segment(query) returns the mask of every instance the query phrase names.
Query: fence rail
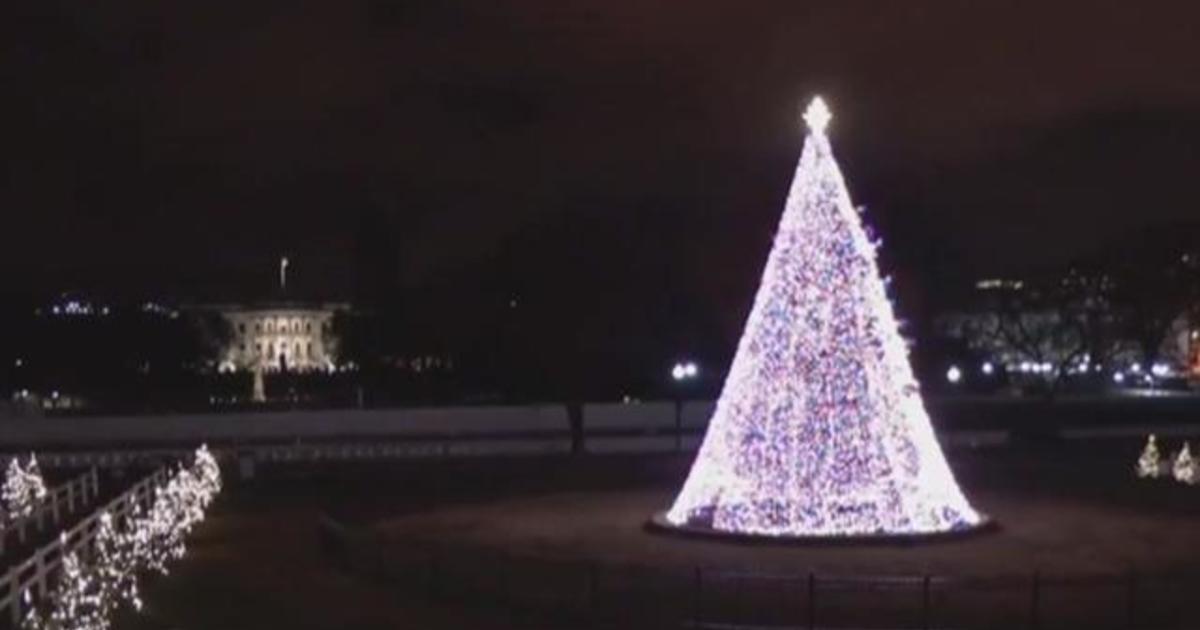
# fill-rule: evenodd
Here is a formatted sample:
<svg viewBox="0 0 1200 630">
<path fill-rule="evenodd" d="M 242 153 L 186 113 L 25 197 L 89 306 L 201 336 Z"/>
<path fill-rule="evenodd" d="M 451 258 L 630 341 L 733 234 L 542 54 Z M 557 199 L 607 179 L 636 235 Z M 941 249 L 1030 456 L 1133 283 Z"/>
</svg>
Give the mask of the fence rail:
<svg viewBox="0 0 1200 630">
<path fill-rule="evenodd" d="M 712 401 L 678 400 L 617 403 L 544 404 L 374 409 L 267 410 L 226 413 L 197 413 L 127 416 L 64 417 L 41 419 L 4 419 L 5 430 L 0 433 L 0 447 L 11 450 L 123 449 L 132 446 L 144 449 L 189 448 L 202 439 L 215 447 L 235 447 L 303 441 L 378 442 L 476 442 L 502 449 L 530 437 L 582 452 L 657 452 L 695 449 L 714 410 Z M 1148 433 L 1183 438 L 1200 433 L 1196 412 L 1199 395 L 1180 398 L 1124 397 L 1062 398 L 1052 402 L 1038 399 L 990 398 L 926 399 L 939 438 L 948 446 L 974 446 L 1000 444 L 1013 440 L 1142 438 Z"/>
<path fill-rule="evenodd" d="M 6 611 L 12 628 L 18 628 L 24 612 L 23 594 L 31 588 L 37 598 L 46 597 L 52 579 L 60 567 L 64 555 L 73 552 L 82 552 L 85 556 L 89 553 L 97 531 L 101 514 L 108 512 L 118 522 L 128 517 L 137 505 L 149 505 L 153 498 L 155 488 L 167 480 L 167 468 L 159 468 L 120 495 L 95 510 L 75 525 L 63 531 L 61 536 L 34 551 L 30 557 L 18 564 L 9 568 L 0 579 L 0 620 Z"/>
<path fill-rule="evenodd" d="M 842 575 L 811 572 L 768 572 L 710 567 L 656 566 L 516 555 L 489 548 L 449 547 L 413 541 L 388 543 L 365 531 L 349 528 L 326 517 L 320 521 L 320 541 L 325 552 L 346 570 L 403 588 L 413 594 L 479 605 L 491 605 L 553 619 L 570 620 L 580 626 L 635 628 L 721 628 L 729 630 L 769 630 L 835 628 L 928 630 L 934 628 L 1029 630 L 1069 627 L 1121 630 L 1194 629 L 1194 594 L 1200 587 L 1200 573 L 1142 575 L 1134 573 L 1049 575 L 1038 572 L 977 577 L 934 575 Z"/>
<path fill-rule="evenodd" d="M 49 491 L 46 499 L 38 503 L 30 513 L 0 527 L 0 557 L 4 556 L 8 548 L 9 536 L 14 536 L 21 546 L 27 542 L 29 528 L 34 528 L 41 533 L 48 526 L 57 527 L 66 516 L 74 513 L 78 507 L 86 506 L 98 497 L 98 471 L 93 467 L 87 472 L 64 484 L 58 486 Z"/>
</svg>

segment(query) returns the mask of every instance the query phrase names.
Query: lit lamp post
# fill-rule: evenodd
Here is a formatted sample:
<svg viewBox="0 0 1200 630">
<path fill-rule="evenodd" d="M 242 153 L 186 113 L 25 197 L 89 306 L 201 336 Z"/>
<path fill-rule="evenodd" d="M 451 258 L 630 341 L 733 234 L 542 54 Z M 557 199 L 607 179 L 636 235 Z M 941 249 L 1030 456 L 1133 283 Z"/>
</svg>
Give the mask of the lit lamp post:
<svg viewBox="0 0 1200 630">
<path fill-rule="evenodd" d="M 675 394 L 675 444 L 677 452 L 682 449 L 682 420 L 683 388 L 690 382 L 698 378 L 699 371 L 696 363 L 692 361 L 676 362 L 671 370 L 671 378 L 676 383 Z"/>
<path fill-rule="evenodd" d="M 671 375 L 674 381 L 679 382 L 687 381 L 695 379 L 698 375 L 698 366 L 691 361 L 677 363 L 672 367 Z"/>
<path fill-rule="evenodd" d="M 946 372 L 946 380 L 952 385 L 957 385 L 961 382 L 963 374 L 960 368 L 955 365 L 951 365 Z"/>
</svg>

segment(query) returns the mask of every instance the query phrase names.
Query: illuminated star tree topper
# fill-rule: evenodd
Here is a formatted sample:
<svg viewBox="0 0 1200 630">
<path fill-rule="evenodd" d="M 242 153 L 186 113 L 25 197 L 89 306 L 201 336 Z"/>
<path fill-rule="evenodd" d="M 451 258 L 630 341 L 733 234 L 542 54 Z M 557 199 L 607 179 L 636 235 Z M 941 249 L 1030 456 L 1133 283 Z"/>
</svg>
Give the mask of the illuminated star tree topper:
<svg viewBox="0 0 1200 630">
<path fill-rule="evenodd" d="M 733 362 L 695 462 L 673 506 L 654 520 L 662 527 L 717 533 L 802 538 L 925 535 L 971 530 L 984 522 L 960 491 L 933 432 L 876 261 L 876 244 L 871 242 L 851 201 L 826 133 L 833 116 L 823 100 L 816 97 L 803 116 L 809 130 L 765 270 Z"/>
</svg>

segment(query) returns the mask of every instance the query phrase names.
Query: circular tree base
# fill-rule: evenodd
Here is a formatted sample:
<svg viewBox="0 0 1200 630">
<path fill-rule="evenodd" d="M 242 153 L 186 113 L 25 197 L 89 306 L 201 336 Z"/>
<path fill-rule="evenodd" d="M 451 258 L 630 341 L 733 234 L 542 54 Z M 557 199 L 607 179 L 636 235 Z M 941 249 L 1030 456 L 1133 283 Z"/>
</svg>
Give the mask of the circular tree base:
<svg viewBox="0 0 1200 630">
<path fill-rule="evenodd" d="M 737 544 L 758 545 L 793 545 L 816 546 L 861 545 L 911 545 L 959 540 L 999 530 L 998 523 L 980 513 L 981 521 L 976 525 L 940 532 L 918 533 L 890 533 L 847 535 L 807 536 L 743 533 L 717 529 L 702 523 L 673 524 L 666 517 L 667 510 L 663 510 L 654 514 L 646 523 L 647 530 L 658 533 L 694 538 L 704 538 Z"/>
</svg>

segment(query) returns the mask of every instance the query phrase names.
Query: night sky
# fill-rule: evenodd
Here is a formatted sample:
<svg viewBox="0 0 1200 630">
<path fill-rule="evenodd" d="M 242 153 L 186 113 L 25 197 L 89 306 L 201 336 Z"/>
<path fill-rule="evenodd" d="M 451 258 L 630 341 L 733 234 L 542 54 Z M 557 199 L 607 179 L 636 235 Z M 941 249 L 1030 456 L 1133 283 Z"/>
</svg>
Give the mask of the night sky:
<svg viewBox="0 0 1200 630">
<path fill-rule="evenodd" d="M 802 141 L 798 110 L 816 92 L 834 107 L 833 139 L 854 196 L 883 235 L 891 271 L 932 292 L 940 271 L 986 275 L 1060 263 L 1138 227 L 1196 217 L 1194 177 L 1200 172 L 1200 9 L 1184 2 L 856 2 L 734 2 L 642 0 L 239 2 L 235 3 L 18 0 L 5 17 L 5 234 L 0 259 L 7 288 L 162 292 L 177 297 L 247 292 L 270 283 L 277 255 L 291 255 L 294 274 L 315 292 L 342 297 L 362 283 L 365 266 L 402 290 L 478 276 L 522 297 L 594 282 L 615 301 L 659 289 L 686 293 L 688 308 L 720 310 L 735 322 L 747 308 Z"/>
</svg>

